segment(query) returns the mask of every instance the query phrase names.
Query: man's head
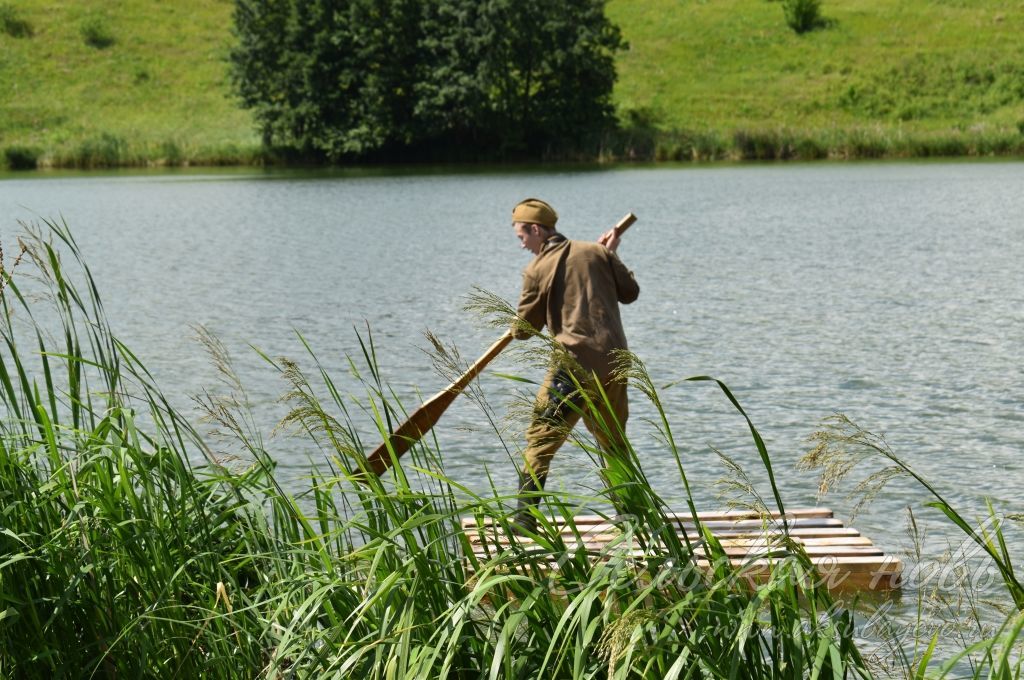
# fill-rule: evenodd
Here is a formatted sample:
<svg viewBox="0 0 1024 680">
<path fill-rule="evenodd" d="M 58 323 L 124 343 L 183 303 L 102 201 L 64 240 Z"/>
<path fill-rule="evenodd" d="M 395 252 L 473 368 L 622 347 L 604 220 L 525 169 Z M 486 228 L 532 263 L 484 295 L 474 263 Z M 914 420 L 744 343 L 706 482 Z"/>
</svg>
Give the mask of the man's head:
<svg viewBox="0 0 1024 680">
<path fill-rule="evenodd" d="M 554 232 L 558 216 L 554 209 L 546 202 L 533 198 L 528 198 L 516 205 L 512 212 L 513 226 L 523 248 L 528 250 L 534 254 L 538 254 L 547 238 Z"/>
</svg>

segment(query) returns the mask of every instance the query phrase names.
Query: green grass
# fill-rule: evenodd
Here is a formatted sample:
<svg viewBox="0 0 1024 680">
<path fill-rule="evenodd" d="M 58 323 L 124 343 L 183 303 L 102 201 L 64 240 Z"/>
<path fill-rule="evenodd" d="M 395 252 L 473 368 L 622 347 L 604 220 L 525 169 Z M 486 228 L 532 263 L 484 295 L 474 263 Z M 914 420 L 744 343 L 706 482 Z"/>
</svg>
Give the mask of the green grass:
<svg viewBox="0 0 1024 680">
<path fill-rule="evenodd" d="M 716 567 L 709 573 L 693 569 L 693 554 L 668 526 L 665 505 L 647 482 L 631 442 L 601 466 L 607 488 L 595 498 L 547 492 L 537 534 L 484 561 L 472 557 L 459 523 L 468 514 L 506 526 L 516 499 L 491 490 L 477 495 L 445 475 L 443 454 L 425 439 L 384 479 L 359 480 L 366 462 L 359 432 L 369 429 L 375 442 L 403 413 L 380 378 L 371 335 L 359 339 L 361 352 L 349 359 L 344 383 L 329 374 L 304 339 L 302 362 L 266 358 L 269 370 L 279 371 L 291 411 L 282 425 L 302 440 L 266 438 L 248 411 L 245 390 L 217 338 L 200 333 L 221 378 L 221 392 L 200 399 L 208 417 L 221 431 L 216 454 L 208 434 L 171 408 L 137 356 L 117 340 L 106 323 L 98 292 L 66 225 L 45 222 L 0 258 L 0 655 L 3 677 L 84 677 L 647 678 L 867 678 L 874 674 L 858 647 L 852 613 L 810 577 L 807 557 L 795 542 L 780 545 L 772 578 L 755 589 L 744 580 L 709 533 L 704 540 Z M 823 468 L 823 484 L 835 483 L 855 466 L 880 456 L 888 467 L 865 484 L 869 496 L 898 474 L 913 477 L 936 498 L 928 507 L 978 545 L 1003 578 L 996 599 L 1013 603 L 995 634 L 961 647 L 952 638 L 895 638 L 897 677 L 1019 678 L 1022 592 L 1000 522 L 975 530 L 931 485 L 895 457 L 882 440 L 839 418 L 817 435 L 807 465 Z M 646 551 L 642 562 L 613 547 L 599 559 L 552 532 L 547 512 L 568 520 L 577 506 L 595 504 L 610 508 Z M 655 385 L 635 356 L 627 372 L 635 393 L 652 401 L 660 440 L 674 457 L 682 487 L 688 490 L 686 469 Z M 279 484 L 273 452 L 281 443 L 320 453 L 298 493 Z M 767 503 L 755 494 L 747 501 L 758 507 L 783 508 L 768 452 L 756 428 L 724 385 L 705 377 L 691 379 L 718 387 L 750 429 L 753 462 L 764 466 L 771 486 Z M 576 441 L 600 461 L 592 441 Z"/>
<path fill-rule="evenodd" d="M 621 109 L 648 109 L 668 128 L 732 130 L 769 127 L 823 130 L 879 127 L 909 131 L 966 130 L 976 126 L 1013 129 L 1024 117 L 1024 46 L 1018 38 L 1024 30 L 1024 7 L 1004 0 L 912 0 L 896 3 L 880 3 L 875 0 L 823 1 L 821 10 L 828 26 L 799 35 L 786 26 L 781 3 L 758 0 L 716 0 L 712 2 L 657 0 L 634 2 L 611 0 L 608 15 L 620 25 L 632 48 L 619 59 L 619 82 L 615 97 Z"/>
<path fill-rule="evenodd" d="M 1024 154 L 1024 7 L 1009 0 L 916 0 L 882 3 L 875 0 L 823 1 L 823 26 L 798 35 L 786 25 L 782 2 L 763 0 L 611 0 L 607 10 L 631 45 L 618 59 L 619 79 L 614 98 L 624 121 L 637 114 L 652 127 L 608 141 L 603 158 L 708 159 Z M 237 108 L 226 71 L 233 3 L 227 0 L 166 2 L 130 0 L 112 5 L 95 0 L 57 4 L 36 0 L 0 5 L 5 32 L 0 32 L 0 87 L 7 95 L 0 104 L 0 151 L 7 147 L 38 149 L 40 166 L 255 163 L 265 161 L 249 114 Z M 748 139 L 775 137 L 771 150 L 750 151 Z M 696 147 L 679 142 L 680 138 L 698 139 Z M 97 145 L 115 151 L 97 156 Z"/>
<path fill-rule="evenodd" d="M 624 116 L 638 116 L 659 132 L 632 148 L 637 155 L 680 160 L 716 158 L 749 159 L 899 157 L 1024 154 L 1024 46 L 1018 37 L 1024 30 L 1024 7 L 1001 0 L 878 2 L 867 0 L 822 3 L 823 26 L 799 35 L 786 26 L 781 2 L 741 0 L 689 1 L 648 0 L 641 3 L 612 0 L 608 13 L 621 27 L 632 48 L 620 58 L 616 103 Z M 692 148 L 684 140 L 713 138 L 715 145 Z"/>
<path fill-rule="evenodd" d="M 97 0 L 64 3 L 24 0 L 17 3 L 18 17 L 32 25 L 34 35 L 16 39 L 0 33 L 0 89 L 6 94 L 0 102 L 0 150 L 12 146 L 40 149 L 40 166 L 79 166 L 202 163 L 248 163 L 256 160 L 259 145 L 248 113 L 237 108 L 227 79 L 226 54 L 231 41 L 231 2 L 225 0 L 173 2 L 134 0 L 111 4 Z"/>
</svg>

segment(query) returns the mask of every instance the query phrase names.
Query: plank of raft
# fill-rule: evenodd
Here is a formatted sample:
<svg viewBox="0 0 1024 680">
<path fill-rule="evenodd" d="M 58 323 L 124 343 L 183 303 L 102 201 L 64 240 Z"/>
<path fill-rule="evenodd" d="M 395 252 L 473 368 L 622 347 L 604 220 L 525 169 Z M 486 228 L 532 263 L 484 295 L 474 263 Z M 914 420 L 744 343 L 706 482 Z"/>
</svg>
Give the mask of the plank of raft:
<svg viewBox="0 0 1024 680">
<path fill-rule="evenodd" d="M 739 510 L 723 511 L 698 512 L 696 517 L 703 522 L 708 521 L 761 520 L 763 515 L 753 511 Z M 786 517 L 795 519 L 804 518 L 833 518 L 833 511 L 828 508 L 798 508 L 787 511 Z M 575 526 L 608 522 L 614 518 L 607 518 L 597 515 L 578 515 L 573 518 Z M 681 520 L 693 523 L 693 519 L 691 513 L 666 513 L 666 518 L 677 521 Z M 777 520 L 782 516 L 777 512 L 769 512 L 767 517 Z"/>
<path fill-rule="evenodd" d="M 841 522 L 822 525 L 790 524 L 790 537 L 823 537 L 860 536 L 860 532 L 851 526 L 844 526 Z M 731 538 L 777 536 L 782 534 L 781 526 L 766 529 L 760 526 L 732 526 L 724 528 L 708 526 L 712 534 L 719 538 Z M 611 524 L 596 524 L 586 529 L 575 532 L 569 527 L 560 527 L 559 534 L 563 536 L 586 536 L 590 534 L 615 534 L 622 533 L 622 527 Z M 489 526 L 481 527 L 471 526 L 462 528 L 467 536 L 477 534 L 491 535 L 502 533 L 500 526 Z M 686 534 L 691 537 L 697 536 L 696 527 L 689 526 Z M 676 536 L 684 535 L 677 527 Z"/>
<path fill-rule="evenodd" d="M 859 535 L 847 535 L 849 536 L 827 537 L 793 537 L 793 542 L 807 546 L 870 546 L 874 545 L 870 539 Z M 769 540 L 762 538 L 725 538 L 719 540 L 723 546 L 755 546 L 778 545 L 781 539 Z"/>
<path fill-rule="evenodd" d="M 842 556 L 826 555 L 820 555 L 808 556 L 811 562 L 817 569 L 847 571 L 856 572 L 886 570 L 890 569 L 892 564 L 901 569 L 899 558 L 880 553 L 875 555 L 846 555 Z M 775 558 L 765 558 L 755 555 L 730 557 L 730 563 L 735 567 L 745 566 L 753 568 L 758 567 L 768 567 L 779 560 Z M 629 556 L 641 561 L 647 557 L 640 550 L 632 552 Z M 699 565 L 708 564 L 709 560 L 705 555 L 695 553 Z"/>
<path fill-rule="evenodd" d="M 808 537 L 794 537 L 795 541 L 807 547 L 814 547 L 822 549 L 852 547 L 877 548 L 870 540 L 857 534 L 846 536 Z M 599 549 L 610 543 L 621 543 L 625 540 L 620 534 L 607 534 L 605 535 L 563 536 L 562 540 L 567 549 L 573 550 L 582 547 Z M 502 534 L 494 534 L 482 536 L 475 534 L 466 534 L 470 546 L 488 545 L 507 546 L 513 543 L 520 545 L 529 545 L 533 543 L 531 539 L 520 537 L 511 538 Z M 777 547 L 782 545 L 774 536 L 769 543 L 758 536 L 759 540 L 744 539 L 743 543 L 737 544 L 726 539 L 721 543 L 724 548 L 739 548 L 752 549 L 756 547 Z M 692 541 L 690 545 L 701 546 L 701 541 Z"/>
<path fill-rule="evenodd" d="M 789 536 L 796 541 L 809 545 L 872 545 L 871 541 L 852 528 L 823 528 L 819 529 L 795 529 Z M 762 532 L 716 532 L 715 535 L 724 545 L 745 542 L 750 544 L 771 542 L 775 543 L 780 540 L 781 535 L 777 533 L 766 534 Z M 467 532 L 464 534 L 472 545 L 485 542 L 509 542 L 509 538 L 499 530 L 493 529 Z M 621 534 L 615 531 L 608 531 L 601 533 L 585 533 L 578 536 L 571 534 L 562 534 L 562 540 L 569 544 L 577 543 L 581 539 L 588 541 L 608 541 L 618 538 Z M 518 538 L 516 542 L 523 543 L 529 539 Z M 696 542 L 696 536 L 690 536 Z"/>
<path fill-rule="evenodd" d="M 855 563 L 847 562 L 848 558 L 887 558 L 882 550 L 872 546 L 831 546 L 823 547 L 811 546 L 804 549 L 812 563 L 827 566 L 834 565 L 838 568 L 843 568 L 852 563 L 855 569 L 861 568 Z M 638 559 L 644 559 L 649 555 L 638 546 L 631 544 L 620 544 L 610 546 L 606 543 L 584 543 L 567 546 L 569 552 L 584 550 L 591 552 L 596 557 L 619 554 Z M 773 558 L 783 557 L 786 551 L 774 549 L 725 548 L 724 552 L 730 559 L 739 563 L 746 561 L 761 561 L 768 553 L 774 553 Z M 490 544 L 473 547 L 474 554 L 496 554 L 508 549 L 508 545 Z M 707 551 L 701 546 L 692 551 L 698 561 L 707 561 Z M 530 550 L 531 546 L 521 544 L 520 549 Z M 545 549 L 532 548 L 541 552 L 549 552 Z"/>
<path fill-rule="evenodd" d="M 793 537 L 807 538 L 812 537 L 831 537 L 860 536 L 860 532 L 856 529 L 851 527 L 798 527 L 790 530 L 789 535 Z M 712 531 L 717 538 L 733 537 L 777 536 L 782 532 L 770 532 L 742 530 L 734 531 Z"/>
<path fill-rule="evenodd" d="M 751 510 L 727 510 L 725 511 L 699 511 L 696 516 L 702 521 L 720 519 L 761 519 L 764 514 Z M 786 518 L 809 518 L 814 517 L 829 518 L 833 517 L 833 512 L 830 508 L 822 507 L 814 507 L 810 508 L 798 508 L 787 510 L 785 514 Z M 670 518 L 692 520 L 692 514 L 684 512 L 667 513 L 666 517 Z M 776 519 L 782 518 L 783 514 L 776 511 L 769 511 L 766 516 Z"/>
<path fill-rule="evenodd" d="M 765 522 L 759 519 L 737 519 L 735 520 L 702 520 L 702 526 L 714 532 L 720 529 L 726 530 L 745 529 L 761 529 L 766 526 L 770 528 L 781 530 L 783 526 L 782 521 L 776 520 Z M 799 517 L 786 520 L 789 528 L 840 527 L 845 525 L 841 520 L 829 517 Z M 589 531 L 596 527 L 601 528 L 623 528 L 623 523 L 613 523 L 606 520 L 599 522 L 575 523 L 575 529 L 581 531 Z M 686 520 L 672 521 L 672 525 L 678 527 L 684 527 L 688 530 L 695 530 L 697 525 L 687 518 Z M 557 527 L 562 531 L 572 531 L 574 527 L 562 526 Z"/>
<path fill-rule="evenodd" d="M 888 590 L 899 588 L 903 567 L 899 558 L 883 554 L 861 555 L 809 555 L 810 561 L 817 569 L 821 578 L 826 580 L 829 589 Z M 730 557 L 730 564 L 740 570 L 742 576 L 755 582 L 766 577 L 778 559 L 753 559 L 749 556 Z M 542 569 L 558 569 L 558 559 L 542 550 L 538 550 L 537 559 L 531 566 Z M 493 550 L 488 550 L 488 546 L 477 546 L 473 555 L 484 562 L 496 556 L 502 549 L 495 545 Z M 646 557 L 641 550 L 622 546 L 635 561 L 640 568 Z M 710 569 L 712 562 L 703 555 L 696 555 L 696 565 L 703 569 Z M 529 552 L 529 545 L 520 547 Z"/>
<path fill-rule="evenodd" d="M 782 528 L 783 524 L 779 519 L 766 523 L 758 519 L 741 519 L 739 520 L 716 520 L 702 521 L 702 526 L 713 531 L 717 529 L 760 528 L 765 526 Z M 841 519 L 811 517 L 809 518 L 800 518 L 788 519 L 786 523 L 790 528 L 803 527 L 828 527 L 845 526 Z M 688 529 L 697 525 L 687 520 L 681 520 L 675 523 L 678 526 L 684 526 Z"/>
<path fill-rule="evenodd" d="M 856 562 L 852 562 L 853 558 L 847 558 L 845 563 L 831 564 L 817 564 L 818 578 L 831 590 L 893 590 L 901 587 L 902 565 L 898 559 L 890 557 L 856 558 Z M 732 566 L 738 569 L 737 576 L 756 583 L 769 577 L 773 562 L 766 560 L 747 562 L 740 560 L 731 560 Z M 559 563 L 552 559 L 538 559 L 528 565 L 520 565 L 524 572 L 538 571 L 543 572 L 557 571 L 560 567 Z M 706 560 L 698 560 L 695 565 L 703 571 L 711 570 L 711 563 Z M 476 556 L 483 561 L 487 561 L 491 556 Z"/>
<path fill-rule="evenodd" d="M 825 556 L 870 556 L 875 555 L 880 556 L 884 554 L 881 550 L 873 546 L 805 546 L 804 550 L 807 555 L 812 557 Z M 728 555 L 735 555 L 739 556 L 764 554 L 770 552 L 782 552 L 778 546 L 770 548 L 760 547 L 753 548 L 741 547 L 724 547 L 724 552 Z M 696 555 L 703 555 L 706 551 L 703 547 L 694 549 Z"/>
<path fill-rule="evenodd" d="M 892 573 L 903 570 L 899 558 L 883 555 L 877 556 L 810 557 L 811 563 L 820 571 L 828 572 L 835 571 L 858 573 L 866 572 L 877 573 Z M 732 559 L 731 563 L 733 567 L 770 568 L 772 561 L 765 559 L 746 561 L 739 559 Z M 710 563 L 704 558 L 697 558 L 698 565 Z"/>
<path fill-rule="evenodd" d="M 875 547 L 870 539 L 860 536 L 842 536 L 838 537 L 794 537 L 793 542 L 808 548 L 820 548 Z M 761 536 L 757 538 L 720 539 L 723 548 L 764 548 L 784 545 L 780 539 L 773 537 L 770 541 Z M 570 547 L 583 543 L 587 545 L 603 545 L 622 538 L 622 534 L 585 534 L 580 537 L 567 537 L 563 539 L 565 545 Z M 504 534 L 466 534 L 471 546 L 486 543 L 509 545 L 513 540 Z M 524 539 L 516 536 L 516 543 L 525 543 Z"/>
<path fill-rule="evenodd" d="M 723 520 L 702 520 L 701 526 L 714 531 L 722 529 L 760 529 L 765 528 L 782 530 L 784 524 L 779 520 L 764 521 L 757 519 L 745 519 Z M 787 526 L 791 528 L 798 527 L 811 527 L 844 526 L 842 520 L 824 517 L 808 517 L 804 518 L 792 518 L 787 520 Z M 574 526 L 560 525 L 555 525 L 561 532 L 574 531 L 585 532 L 598 528 L 602 529 L 611 527 L 621 530 L 629 528 L 629 523 L 616 523 L 605 521 L 590 523 L 579 523 Z M 684 527 L 689 531 L 695 531 L 697 525 L 690 520 L 672 520 L 669 525 L 675 527 L 677 531 Z"/>
<path fill-rule="evenodd" d="M 818 546 L 850 546 L 854 545 L 873 546 L 873 542 L 868 538 L 860 535 L 854 535 L 830 537 L 796 537 L 794 540 L 804 545 L 809 546 L 813 545 Z"/>
<path fill-rule="evenodd" d="M 822 547 L 875 546 L 869 538 L 859 535 L 851 534 L 850 535 L 830 536 L 819 537 L 815 536 L 791 536 L 792 542 L 807 547 L 811 546 Z M 722 547 L 756 547 L 779 546 L 787 544 L 781 536 L 773 536 L 769 537 L 759 536 L 757 537 L 717 537 Z M 692 542 L 698 544 L 704 541 L 697 540 Z"/>
<path fill-rule="evenodd" d="M 742 510 L 731 510 L 727 511 L 706 511 L 698 512 L 697 516 L 702 522 L 709 521 L 762 520 L 762 516 L 754 511 Z M 786 517 L 794 519 L 805 518 L 833 518 L 833 511 L 828 508 L 798 508 L 787 511 Z M 577 515 L 572 520 L 574 525 L 580 529 L 596 524 L 610 524 L 615 525 L 613 518 L 608 518 L 597 515 Z M 668 513 L 665 517 L 671 520 L 687 522 L 693 524 L 692 514 L 687 513 Z M 466 529 L 478 526 L 474 517 L 462 518 L 462 528 Z M 777 520 L 782 516 L 777 511 L 767 514 L 771 518 Z M 495 523 L 493 519 L 488 517 L 484 519 L 483 526 L 488 526 Z M 556 525 L 563 524 L 556 519 Z"/>
</svg>

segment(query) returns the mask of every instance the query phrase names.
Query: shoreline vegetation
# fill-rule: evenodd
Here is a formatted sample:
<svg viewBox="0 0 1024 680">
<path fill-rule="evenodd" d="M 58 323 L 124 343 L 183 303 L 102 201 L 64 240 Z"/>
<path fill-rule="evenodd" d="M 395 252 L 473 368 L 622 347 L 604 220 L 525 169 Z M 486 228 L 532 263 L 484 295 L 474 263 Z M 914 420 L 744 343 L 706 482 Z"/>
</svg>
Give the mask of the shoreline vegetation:
<svg viewBox="0 0 1024 680">
<path fill-rule="evenodd" d="M 549 160 L 598 163 L 961 157 L 1024 157 L 1024 10 L 999 0 L 941 1 L 912 0 L 884 7 L 868 0 L 818 3 L 821 19 L 800 34 L 787 27 L 782 8 L 793 1 L 723 0 L 712 3 L 681 3 L 669 0 L 609 1 L 604 11 L 629 45 L 614 58 L 617 75 L 612 98 L 618 128 L 583 143 L 575 151 L 520 153 L 446 145 L 419 154 L 370 156 L 353 164 L 483 163 Z M 230 76 L 233 2 L 156 3 L 128 0 L 115 8 L 95 0 L 55 6 L 42 0 L 0 1 L 0 89 L 9 94 L 0 104 L 0 169 L 300 165 L 324 160 L 263 144 L 251 111 L 243 110 Z"/>
<path fill-rule="evenodd" d="M 809 131 L 780 128 L 745 129 L 727 133 L 720 131 L 669 131 L 646 128 L 622 128 L 590 152 L 539 158 L 523 157 L 504 160 L 512 165 L 542 162 L 597 164 L 668 162 L 695 162 L 902 160 L 937 158 L 1024 158 L 1024 133 L 1015 129 L 991 129 L 960 131 L 910 132 L 879 127 Z M 68 151 L 47 152 L 35 147 L 13 145 L 2 148 L 2 159 L 8 171 L 74 169 L 84 170 L 126 168 L 243 167 L 277 166 L 282 167 L 333 166 L 319 159 L 303 156 L 287 149 L 266 148 L 259 144 L 230 144 L 219 147 L 194 147 L 170 142 L 153 144 L 105 134 L 84 141 Z M 373 158 L 333 165 L 339 167 L 394 165 L 492 165 L 502 159 L 468 157 L 459 154 L 446 156 Z"/>
<path fill-rule="evenodd" d="M 99 294 L 66 223 L 35 223 L 0 259 L 0 505 L 0 674 L 12 677 L 355 677 L 762 678 L 788 677 L 1019 678 L 1024 596 L 1007 544 L 1014 518 L 992 504 L 969 511 L 988 519 L 977 527 L 890 450 L 884 441 L 837 415 L 814 434 L 803 466 L 820 471 L 823 492 L 857 469 L 883 466 L 856 487 L 867 501 L 896 477 L 912 478 L 932 499 L 909 515 L 918 568 L 941 577 L 908 586 L 916 612 L 903 621 L 889 621 L 879 603 L 838 600 L 814 577 L 806 554 L 796 541 L 780 544 L 771 578 L 752 587 L 709 532 L 702 535 L 712 571 L 695 570 L 695 552 L 669 527 L 668 507 L 649 484 L 631 442 L 621 458 L 602 460 L 591 440 L 575 440 L 598 464 L 608 486 L 593 498 L 544 491 L 538 533 L 487 560 L 475 558 L 459 522 L 464 515 L 507 527 L 517 499 L 494 488 L 477 494 L 445 475 L 443 453 L 426 437 L 385 478 L 360 479 L 367 449 L 405 416 L 380 375 L 370 332 L 357 338 L 360 349 L 337 378 L 300 336 L 301 360 L 263 357 L 280 378 L 290 412 L 271 435 L 255 422 L 226 348 L 200 328 L 199 335 L 219 378 L 218 387 L 197 397 L 204 424 L 172 408 L 139 358 L 117 340 L 105 320 Z M 785 509 L 768 453 L 757 428 L 724 384 L 703 376 L 677 386 L 718 388 L 750 429 L 751 445 L 743 460 L 723 458 L 728 496 L 760 512 Z M 564 542 L 546 513 L 570 522 L 575 511 L 597 505 L 630 529 L 645 551 L 642 561 L 613 549 L 600 555 Z M 674 457 L 685 504 L 699 527 L 684 461 L 653 380 L 636 356 L 624 371 L 637 395 L 654 405 L 658 444 Z M 976 554 L 973 562 L 923 563 L 918 522 L 928 513 Z M 313 451 L 301 491 L 286 490 L 276 469 L 275 450 Z M 484 395 L 475 395 L 494 428 L 495 447 L 509 449 Z M 770 489 L 755 489 L 743 466 L 763 466 Z M 873 621 L 873 646 L 858 623 L 867 615 Z M 492 295 L 477 308 L 499 309 Z M 988 573 L 985 585 L 969 577 Z"/>
</svg>

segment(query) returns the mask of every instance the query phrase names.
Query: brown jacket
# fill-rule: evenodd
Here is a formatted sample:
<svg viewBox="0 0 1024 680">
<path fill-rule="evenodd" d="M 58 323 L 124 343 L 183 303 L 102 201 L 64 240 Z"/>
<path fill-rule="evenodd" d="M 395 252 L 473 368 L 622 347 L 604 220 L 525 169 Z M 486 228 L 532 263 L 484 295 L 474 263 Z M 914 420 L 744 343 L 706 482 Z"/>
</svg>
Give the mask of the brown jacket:
<svg viewBox="0 0 1024 680">
<path fill-rule="evenodd" d="M 552 336 L 571 353 L 585 370 L 596 372 L 601 381 L 609 377 L 614 359 L 612 350 L 627 348 L 618 305 L 632 303 L 639 296 L 639 287 L 632 273 L 612 251 L 597 243 L 568 240 L 556 233 L 524 270 L 522 291 L 518 307 L 518 315 L 537 331 L 547 326 Z M 528 338 L 528 333 L 513 328 L 516 339 Z"/>
</svg>

